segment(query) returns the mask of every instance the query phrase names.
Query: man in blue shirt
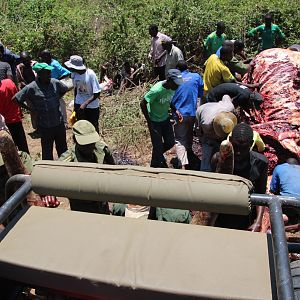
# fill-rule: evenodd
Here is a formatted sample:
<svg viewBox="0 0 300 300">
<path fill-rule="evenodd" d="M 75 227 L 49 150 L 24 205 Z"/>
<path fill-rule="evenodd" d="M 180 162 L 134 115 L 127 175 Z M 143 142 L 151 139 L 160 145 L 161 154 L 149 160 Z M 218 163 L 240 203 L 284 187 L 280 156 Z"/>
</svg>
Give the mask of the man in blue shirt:
<svg viewBox="0 0 300 300">
<path fill-rule="evenodd" d="M 66 77 L 70 76 L 71 72 L 67 69 L 62 66 L 57 60 L 53 59 L 51 54 L 49 50 L 45 49 L 47 50 L 43 50 L 40 54 L 40 57 L 42 61 L 53 67 L 52 71 L 51 72 L 51 78 L 54 78 L 60 80 Z"/>
<path fill-rule="evenodd" d="M 19 62 L 20 58 L 19 56 L 13 53 L 8 49 L 0 42 L 0 51 L 2 55 L 2 61 L 7 63 L 10 65 L 13 77 L 13 79 L 15 82 L 16 84 L 16 67 Z"/>
<path fill-rule="evenodd" d="M 192 153 L 193 133 L 193 128 L 195 120 L 197 105 L 198 98 L 203 97 L 204 84 L 201 77 L 198 73 L 192 73 L 188 71 L 186 62 L 182 60 L 177 63 L 177 68 L 181 71 L 183 80 L 183 84 L 177 89 L 174 96 L 173 95 L 172 103 L 180 113 L 180 117 L 176 117 L 176 123 L 174 127 L 175 139 L 176 152 L 178 157 L 179 163 L 184 170 L 189 164 L 188 158 L 188 154 Z"/>
<path fill-rule="evenodd" d="M 286 163 L 279 165 L 274 169 L 270 186 L 270 191 L 275 194 L 298 197 L 300 198 L 300 169 L 299 162 L 293 158 L 289 158 Z"/>
<path fill-rule="evenodd" d="M 273 172 L 272 179 L 270 185 L 270 191 L 274 194 L 278 195 L 282 195 L 300 198 L 300 166 L 298 161 L 294 158 L 289 158 L 286 163 L 276 166 Z M 292 231 L 300 229 L 299 218 L 300 220 L 299 214 L 296 209 L 290 208 L 283 208 L 283 212 L 288 216 L 289 220 L 289 226 L 285 226 L 287 231 Z"/>
<path fill-rule="evenodd" d="M 41 61 L 48 64 L 49 65 L 53 68 L 51 72 L 51 78 L 62 80 L 64 79 L 63 83 L 67 85 L 70 90 L 72 87 L 67 80 L 66 82 L 65 79 L 71 75 L 71 72 L 67 69 L 62 66 L 57 60 L 53 59 L 51 54 L 49 50 L 45 49 L 40 54 Z M 68 128 L 67 114 L 66 109 L 66 105 L 64 99 L 62 99 L 64 98 L 60 99 L 60 106 L 63 117 L 63 120 L 66 128 Z M 70 77 L 69 79 L 71 81 Z"/>
</svg>

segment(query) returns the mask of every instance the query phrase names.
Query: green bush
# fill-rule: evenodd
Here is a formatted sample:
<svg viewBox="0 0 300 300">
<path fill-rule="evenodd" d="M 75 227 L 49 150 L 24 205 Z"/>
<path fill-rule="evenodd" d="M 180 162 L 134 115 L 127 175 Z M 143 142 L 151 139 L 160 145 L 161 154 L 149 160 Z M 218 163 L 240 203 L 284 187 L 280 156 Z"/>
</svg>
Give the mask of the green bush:
<svg viewBox="0 0 300 300">
<path fill-rule="evenodd" d="M 202 51 L 202 40 L 215 29 L 215 24 L 222 19 L 227 25 L 226 31 L 229 38 L 239 38 L 244 39 L 246 33 L 250 28 L 261 24 L 263 14 L 269 11 L 273 13 L 276 22 L 286 34 L 285 45 L 300 43 L 300 0 L 245 0 L 240 2 L 231 0 L 204 0 L 200 1 L 192 0 L 179 1 L 175 0 L 139 0 L 116 0 L 112 1 L 104 0 L 42 0 L 8 0 L 0 0 L 0 7 L 0 39 L 16 52 L 28 50 L 36 57 L 39 51 L 48 47 L 58 59 L 63 60 L 76 53 L 85 57 L 88 64 L 93 68 L 98 68 L 100 63 L 113 58 L 121 62 L 125 60 L 145 62 L 150 45 L 150 38 L 148 32 L 148 26 L 152 23 L 157 23 L 161 31 L 171 36 L 184 52 L 186 58 L 190 57 L 198 50 Z M 255 52 L 255 47 L 248 49 Z"/>
<path fill-rule="evenodd" d="M 18 0 L 10 0 L 2 3 L 1 15 L 0 32 L 1 40 L 15 52 L 28 51 L 36 58 L 41 50 L 46 48 L 50 49 L 55 56 L 61 59 L 66 59 L 71 54 L 77 53 L 88 57 L 94 44 L 95 36 L 94 32 L 91 30 L 94 16 L 94 11 L 88 6 L 84 6 L 87 1 L 75 0 L 77 1 L 67 0 L 62 1 L 46 0 L 30 0 L 26 1 Z"/>
<path fill-rule="evenodd" d="M 116 9 L 110 11 L 109 13 L 111 24 L 105 28 L 102 36 L 103 50 L 104 57 L 115 56 L 121 60 L 129 59 L 134 60 L 145 61 L 149 47 L 150 39 L 148 33 L 148 25 L 152 23 L 158 24 L 161 31 L 169 35 L 176 41 L 178 46 L 183 50 L 186 58 L 190 57 L 198 50 L 202 51 L 202 43 L 204 38 L 211 32 L 215 30 L 215 24 L 219 21 L 223 21 L 227 24 L 226 32 L 228 37 L 232 39 L 240 39 L 245 40 L 245 35 L 249 29 L 262 23 L 262 16 L 267 12 L 273 13 L 275 21 L 282 29 L 286 35 L 285 45 L 300 43 L 300 1 L 296 0 L 264 0 L 258 1 L 246 0 L 238 2 L 231 0 L 208 0 L 204 1 L 188 0 L 184 1 L 164 0 L 160 1 L 144 0 L 137 2 L 133 0 L 121 1 Z M 251 52 L 257 49 L 249 49 Z"/>
</svg>

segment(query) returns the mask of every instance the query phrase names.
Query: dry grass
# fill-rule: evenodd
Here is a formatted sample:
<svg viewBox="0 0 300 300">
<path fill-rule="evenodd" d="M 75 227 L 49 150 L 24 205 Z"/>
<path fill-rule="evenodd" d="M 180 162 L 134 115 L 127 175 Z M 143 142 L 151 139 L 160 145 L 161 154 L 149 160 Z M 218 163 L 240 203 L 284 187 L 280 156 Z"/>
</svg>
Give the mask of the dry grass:
<svg viewBox="0 0 300 300">
<path fill-rule="evenodd" d="M 125 91 L 124 94 L 105 97 L 101 97 L 100 134 L 104 140 L 120 158 L 128 158 L 140 165 L 148 166 L 151 155 L 151 142 L 146 122 L 140 108 L 140 101 L 149 88 L 145 84 L 130 91 Z"/>
</svg>

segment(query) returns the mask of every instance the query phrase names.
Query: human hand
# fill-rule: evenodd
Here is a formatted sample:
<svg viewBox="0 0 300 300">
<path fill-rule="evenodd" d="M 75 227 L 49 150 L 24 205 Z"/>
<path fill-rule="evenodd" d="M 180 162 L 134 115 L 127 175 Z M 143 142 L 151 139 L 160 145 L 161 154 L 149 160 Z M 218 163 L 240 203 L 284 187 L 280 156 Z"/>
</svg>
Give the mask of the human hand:
<svg viewBox="0 0 300 300">
<path fill-rule="evenodd" d="M 181 123 L 183 121 L 183 117 L 181 113 L 177 110 L 176 109 L 176 114 L 178 118 L 178 121 Z"/>
<path fill-rule="evenodd" d="M 260 83 L 254 83 L 253 86 L 253 88 L 256 88 L 261 89 L 259 88 L 263 85 Z"/>
<path fill-rule="evenodd" d="M 80 109 L 84 110 L 87 106 L 87 104 L 85 102 L 80 105 Z"/>
<path fill-rule="evenodd" d="M 155 59 L 155 64 L 158 65 L 160 61 L 160 58 L 156 58 L 158 59 Z"/>
<path fill-rule="evenodd" d="M 257 222 L 254 222 L 248 229 L 248 231 L 255 232 L 260 232 L 261 228 L 261 223 Z"/>
<path fill-rule="evenodd" d="M 54 208 L 59 206 L 60 204 L 60 203 L 55 196 L 46 195 L 42 195 L 40 196 L 45 207 Z"/>
</svg>

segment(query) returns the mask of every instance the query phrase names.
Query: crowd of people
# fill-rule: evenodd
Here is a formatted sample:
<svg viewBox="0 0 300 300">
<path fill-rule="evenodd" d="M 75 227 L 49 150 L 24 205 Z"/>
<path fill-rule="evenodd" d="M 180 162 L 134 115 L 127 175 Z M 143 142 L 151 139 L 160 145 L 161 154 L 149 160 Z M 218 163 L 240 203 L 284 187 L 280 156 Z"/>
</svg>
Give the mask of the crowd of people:
<svg viewBox="0 0 300 300">
<path fill-rule="evenodd" d="M 202 154 L 199 170 L 206 172 L 215 172 L 221 141 L 228 140 L 232 145 L 234 158 L 231 173 L 249 179 L 254 187 L 254 192 L 264 194 L 267 189 L 267 180 L 268 160 L 262 153 L 265 147 L 262 139 L 249 125 L 241 121 L 239 110 L 253 108 L 259 109 L 263 99 L 259 92 L 259 84 L 246 84 L 241 81 L 242 77 L 252 70 L 251 59 L 247 58 L 244 42 L 237 40 L 228 40 L 225 33 L 226 29 L 224 22 L 218 22 L 216 28 L 203 42 L 206 58 L 204 76 L 190 71 L 182 51 L 176 46 L 172 38 L 160 32 L 157 25 L 148 26 L 151 39 L 151 47 L 148 57 L 153 66 L 153 75 L 159 79 L 143 97 L 140 106 L 148 126 L 152 144 L 152 155 L 150 166 L 156 168 L 168 168 L 166 152 L 175 147 L 179 169 L 193 169 L 193 139 L 196 133 L 200 141 Z M 106 144 L 99 137 L 100 94 L 103 89 L 94 71 L 86 66 L 82 57 L 73 54 L 62 66 L 46 49 L 41 52 L 37 61 L 33 60 L 28 53 L 23 51 L 17 56 L 0 43 L 0 113 L 5 119 L 4 130 L 9 131 L 18 150 L 30 154 L 22 121 L 22 107 L 30 112 L 32 125 L 37 136 L 41 137 L 42 160 L 53 160 L 53 149 L 54 143 L 58 159 L 70 162 L 75 161 L 114 164 L 112 153 Z M 97 203 L 70 199 L 71 209 L 75 210 L 100 213 L 108 213 L 112 211 L 118 215 L 154 218 L 164 220 L 190 222 L 191 216 L 189 211 L 134 206 L 130 205 L 121 206 L 116 204 L 110 209 L 107 203 Z M 295 158 L 275 169 L 271 184 L 271 193 L 289 194 L 300 197 L 300 191 L 295 182 L 300 175 L 300 167 L 298 162 Z M 257 231 L 261 229 L 263 212 L 263 208 L 257 207 L 246 217 L 227 215 L 219 215 L 215 222 L 216 226 Z M 267 14 L 262 25 L 250 30 L 247 35 L 249 39 L 259 34 L 261 38 L 261 50 L 272 48 L 285 38 L 279 27 L 273 23 L 271 14 Z M 74 111 L 76 122 L 72 128 L 74 145 L 71 149 L 67 149 L 66 130 L 69 126 L 64 95 L 74 88 Z M 134 70 L 127 61 L 123 69 L 121 79 L 124 87 L 133 83 Z M 293 176 L 287 178 L 285 168 L 290 168 Z M 103 80 L 108 80 L 105 76 L 107 68 L 103 65 Z"/>
</svg>

